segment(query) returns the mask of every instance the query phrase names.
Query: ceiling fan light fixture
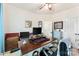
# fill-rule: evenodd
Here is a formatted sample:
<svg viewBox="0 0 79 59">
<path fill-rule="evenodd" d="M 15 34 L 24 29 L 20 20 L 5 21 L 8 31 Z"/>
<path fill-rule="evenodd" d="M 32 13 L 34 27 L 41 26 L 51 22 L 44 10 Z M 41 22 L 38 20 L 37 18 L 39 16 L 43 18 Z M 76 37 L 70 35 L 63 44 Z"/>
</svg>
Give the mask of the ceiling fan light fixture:
<svg viewBox="0 0 79 59">
<path fill-rule="evenodd" d="M 40 10 L 45 11 L 52 11 L 52 7 L 53 7 L 52 3 L 46 3 L 41 5 Z"/>
<path fill-rule="evenodd" d="M 49 4 L 48 5 L 49 10 L 52 10 L 52 6 L 53 5 Z"/>
</svg>

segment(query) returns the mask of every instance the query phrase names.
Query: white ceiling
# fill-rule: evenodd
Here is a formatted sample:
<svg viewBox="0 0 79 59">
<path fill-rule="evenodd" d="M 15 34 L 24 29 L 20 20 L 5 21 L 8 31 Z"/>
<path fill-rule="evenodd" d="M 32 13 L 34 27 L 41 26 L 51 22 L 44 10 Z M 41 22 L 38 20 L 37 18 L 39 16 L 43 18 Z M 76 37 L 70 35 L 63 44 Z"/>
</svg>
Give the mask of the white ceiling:
<svg viewBox="0 0 79 59">
<path fill-rule="evenodd" d="M 77 3 L 54 3 L 52 4 L 53 8 L 53 10 L 49 12 L 47 11 L 48 12 L 40 11 L 40 8 L 41 4 L 39 3 L 10 3 L 10 5 L 17 6 L 15 7 L 21 8 L 33 13 L 43 13 L 41 14 L 46 13 L 52 13 L 50 14 L 54 13 L 59 12 L 72 8 L 79 6 L 79 4 Z"/>
</svg>

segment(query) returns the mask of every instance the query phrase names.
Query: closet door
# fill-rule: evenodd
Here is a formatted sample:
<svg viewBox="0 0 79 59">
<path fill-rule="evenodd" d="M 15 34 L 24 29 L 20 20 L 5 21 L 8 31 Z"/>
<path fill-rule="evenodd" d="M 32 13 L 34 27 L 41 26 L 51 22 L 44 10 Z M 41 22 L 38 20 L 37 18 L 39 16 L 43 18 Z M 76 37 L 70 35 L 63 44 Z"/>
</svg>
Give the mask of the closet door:
<svg viewBox="0 0 79 59">
<path fill-rule="evenodd" d="M 72 18 L 67 18 L 64 22 L 64 33 L 65 35 L 63 36 L 67 36 L 70 37 L 71 42 L 72 40 L 73 47 L 78 48 L 79 46 L 79 19 L 75 17 L 70 17 Z"/>
<path fill-rule="evenodd" d="M 76 45 L 75 40 L 75 34 L 77 31 L 77 19 L 76 19 L 72 17 L 68 18 L 66 17 L 63 24 L 63 35 L 65 38 L 69 38 L 72 43 L 73 47 L 77 46 Z"/>
<path fill-rule="evenodd" d="M 79 48 L 79 19 L 76 19 L 75 28 L 75 44 L 76 42 L 75 47 L 78 48 Z"/>
</svg>

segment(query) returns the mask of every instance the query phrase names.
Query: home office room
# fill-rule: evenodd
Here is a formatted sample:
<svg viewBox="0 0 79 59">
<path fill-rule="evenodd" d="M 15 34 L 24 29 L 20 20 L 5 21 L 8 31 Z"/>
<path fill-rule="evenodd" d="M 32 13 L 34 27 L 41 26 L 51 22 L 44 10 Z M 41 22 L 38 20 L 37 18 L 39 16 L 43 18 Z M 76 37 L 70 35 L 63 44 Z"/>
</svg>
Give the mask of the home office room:
<svg viewBox="0 0 79 59">
<path fill-rule="evenodd" d="M 78 12 L 79 8 L 79 4 L 77 3 L 3 3 L 3 10 L 4 20 L 3 18 L 4 22 L 3 21 L 4 25 L 4 49 L 3 53 L 4 51 L 4 56 L 78 56 L 79 54 L 79 37 L 78 39 L 79 33 L 79 27 L 77 27 L 79 24 L 79 10 Z"/>
</svg>

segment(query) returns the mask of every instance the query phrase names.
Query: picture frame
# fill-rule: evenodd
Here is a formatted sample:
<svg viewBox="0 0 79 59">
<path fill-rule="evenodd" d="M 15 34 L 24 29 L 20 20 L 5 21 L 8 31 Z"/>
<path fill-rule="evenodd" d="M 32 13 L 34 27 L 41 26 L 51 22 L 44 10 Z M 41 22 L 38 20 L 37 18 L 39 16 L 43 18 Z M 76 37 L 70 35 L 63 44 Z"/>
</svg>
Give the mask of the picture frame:
<svg viewBox="0 0 79 59">
<path fill-rule="evenodd" d="M 42 27 L 42 21 L 38 21 L 38 27 Z"/>
<path fill-rule="evenodd" d="M 54 29 L 63 29 L 63 21 L 57 21 L 59 22 L 54 22 Z"/>
<path fill-rule="evenodd" d="M 31 28 L 32 26 L 32 21 L 25 21 L 25 28 Z"/>
</svg>

